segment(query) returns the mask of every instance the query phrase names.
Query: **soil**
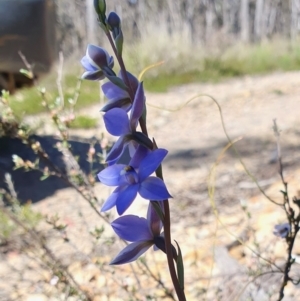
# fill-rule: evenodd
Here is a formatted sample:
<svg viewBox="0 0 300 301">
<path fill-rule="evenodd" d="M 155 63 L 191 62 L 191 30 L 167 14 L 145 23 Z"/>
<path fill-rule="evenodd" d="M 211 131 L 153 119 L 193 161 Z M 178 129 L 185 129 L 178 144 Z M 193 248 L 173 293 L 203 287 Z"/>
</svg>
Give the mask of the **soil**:
<svg viewBox="0 0 300 301">
<path fill-rule="evenodd" d="M 170 201 L 173 237 L 180 245 L 184 256 L 187 300 L 277 300 L 282 279 L 277 267 L 283 269 L 286 256 L 285 240 L 272 235 L 274 226 L 287 220 L 283 209 L 266 198 L 257 186 L 274 202 L 282 203 L 282 183 L 279 175 L 278 146 L 273 130 L 275 118 L 280 131 L 280 153 L 282 157 L 284 177 L 288 184 L 290 197 L 299 197 L 300 163 L 299 145 L 300 141 L 300 72 L 290 72 L 232 79 L 216 84 L 193 84 L 175 87 L 168 92 L 159 94 L 147 93 L 148 115 L 148 128 L 150 135 L 154 137 L 159 147 L 167 149 L 169 153 L 163 165 L 165 181 L 173 197 Z M 50 185 L 46 194 L 36 199 L 33 208 L 45 215 L 51 216 L 58 214 L 61 222 L 68 225 L 66 231 L 56 232 L 49 224 L 41 222 L 37 230 L 44 236 L 50 249 L 74 277 L 82 290 L 94 300 L 131 300 L 162 300 L 172 300 L 164 295 L 164 290 L 154 281 L 147 278 L 141 264 L 112 267 L 107 264 L 123 246 L 115 237 L 111 230 L 74 189 L 57 185 Z M 8 245 L 1 247 L 0 276 L 3 280 L 0 285 L 0 300 L 80 300 L 62 289 L 63 281 L 54 273 L 36 258 L 43 253 L 24 235 L 22 239 L 12 238 Z M 98 105 L 81 110 L 80 115 L 99 116 L 99 126 L 92 130 L 72 130 L 69 135 L 87 141 L 101 136 L 104 131 Z M 160 277 L 167 287 L 171 287 L 163 256 L 150 250 L 145 257 L 154 274 Z M 144 216 L 147 202 L 138 199 L 128 212 Z M 297 286 L 287 285 L 285 300 L 299 300 L 300 292 Z M 55 136 L 56 132 L 50 123 L 43 123 L 36 133 L 41 136 Z M 293 255 L 296 262 L 292 270 L 295 279 L 299 279 L 298 258 L 300 254 L 300 243 L 296 241 Z M 111 191 L 97 182 L 95 192 L 98 199 L 105 199 Z M 105 226 L 104 235 L 97 241 L 88 234 L 96 227 Z M 220 113 L 215 102 L 208 95 L 215 97 L 221 108 L 227 133 L 234 144 L 230 146 L 222 125 Z M 45 120 L 45 115 L 37 117 L 28 117 L 26 121 L 32 125 Z M 35 183 L 30 190 L 38 189 L 38 177 Z M 184 105 L 191 97 L 202 95 Z M 147 294 L 157 297 L 147 299 Z"/>
</svg>

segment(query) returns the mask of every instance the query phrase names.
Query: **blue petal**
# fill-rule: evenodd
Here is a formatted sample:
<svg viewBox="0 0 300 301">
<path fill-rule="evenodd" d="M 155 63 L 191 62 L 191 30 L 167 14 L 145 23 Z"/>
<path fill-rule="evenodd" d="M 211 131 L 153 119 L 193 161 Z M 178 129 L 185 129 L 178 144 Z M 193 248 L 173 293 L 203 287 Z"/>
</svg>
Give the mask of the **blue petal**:
<svg viewBox="0 0 300 301">
<path fill-rule="evenodd" d="M 144 218 L 133 215 L 127 215 L 120 217 L 114 221 L 111 224 L 115 232 L 121 239 L 126 240 L 132 242 L 145 240 L 149 240 L 153 239 L 153 237 L 148 226 L 148 221 Z"/>
<path fill-rule="evenodd" d="M 130 140 L 128 144 L 128 148 L 129 154 L 131 158 L 134 156 L 137 149 L 139 145 L 136 141 L 132 140 Z"/>
<path fill-rule="evenodd" d="M 130 85 L 131 88 L 134 93 L 135 94 L 139 84 L 139 82 L 137 78 L 129 72 L 127 70 L 127 75 Z M 120 77 L 124 80 L 121 70 L 118 75 Z"/>
<path fill-rule="evenodd" d="M 122 99 L 114 101 L 109 101 L 102 107 L 100 111 L 105 112 L 106 112 L 114 108 L 121 108 L 127 112 L 130 110 L 131 106 L 132 106 L 129 98 L 125 98 L 123 99 Z"/>
<path fill-rule="evenodd" d="M 145 147 L 141 145 L 137 145 L 139 146 L 134 150 L 134 153 L 130 162 L 129 165 L 136 169 L 138 169 L 142 160 L 143 160 L 150 151 L 150 150 Z"/>
<path fill-rule="evenodd" d="M 108 198 L 104 203 L 101 209 L 101 212 L 103 212 L 107 211 L 116 205 L 116 201 L 119 193 L 119 187 L 114 190 L 114 191 Z"/>
<path fill-rule="evenodd" d="M 155 171 L 159 166 L 165 157 L 167 155 L 168 151 L 164 149 L 156 149 L 148 154 L 141 162 L 138 173 L 139 175 L 140 182 L 141 182 Z"/>
<path fill-rule="evenodd" d="M 130 120 L 130 127 L 133 132 L 136 128 L 138 123 L 138 121 L 142 114 L 144 109 L 145 103 L 145 98 L 143 86 L 143 83 L 140 83 L 136 92 L 132 107 L 131 111 Z"/>
<path fill-rule="evenodd" d="M 106 158 L 106 162 L 110 165 L 111 165 L 118 161 L 118 160 L 122 154 L 125 147 L 128 143 L 125 142 L 125 136 L 121 136 L 113 146 Z"/>
<path fill-rule="evenodd" d="M 153 245 L 152 241 L 143 241 L 141 242 L 135 242 L 130 244 L 123 249 L 110 264 L 113 265 L 117 265 L 131 262 L 135 260 L 141 256 L 144 253 Z"/>
<path fill-rule="evenodd" d="M 99 181 L 108 186 L 116 186 L 120 185 L 121 172 L 126 166 L 127 165 L 120 164 L 116 164 L 106 168 L 99 173 L 98 174 Z"/>
<path fill-rule="evenodd" d="M 81 59 L 81 63 L 84 68 L 85 69 L 87 70 L 85 71 L 97 71 L 99 70 L 90 64 L 88 59 L 87 56 L 85 56 Z"/>
<path fill-rule="evenodd" d="M 118 108 L 113 108 L 104 114 L 104 120 L 105 126 L 107 130 L 111 135 L 118 136 L 124 135 L 128 133 L 130 133 L 129 122 L 128 116 L 126 112 L 122 109 Z"/>
<path fill-rule="evenodd" d="M 116 85 L 110 82 L 107 82 L 101 86 L 103 92 L 109 101 L 116 101 L 120 99 L 127 98 L 129 98 L 129 96 L 128 92 L 120 88 Z"/>
<path fill-rule="evenodd" d="M 160 179 L 156 177 L 150 177 L 143 181 L 140 186 L 139 193 L 143 198 L 150 200 L 165 200 L 171 197 L 171 196 L 167 190 L 167 189 L 164 182 Z"/>
<path fill-rule="evenodd" d="M 113 63 L 112 61 L 112 57 L 109 56 L 108 52 L 104 49 L 100 47 L 90 44 L 89 44 L 87 48 L 87 50 L 86 55 L 88 59 L 90 64 L 95 67 L 102 68 L 109 65 Z"/>
<path fill-rule="evenodd" d="M 122 215 L 128 208 L 132 203 L 136 197 L 139 188 L 139 184 L 133 184 L 135 185 L 130 185 L 125 188 L 127 189 L 125 189 L 120 192 L 119 193 L 116 203 L 117 211 L 119 215 Z"/>
<path fill-rule="evenodd" d="M 153 246 L 153 250 L 156 251 L 161 250 L 154 244 Z M 159 236 L 163 237 L 164 239 L 165 236 L 163 231 L 162 234 L 161 232 Z"/>
<path fill-rule="evenodd" d="M 101 80 L 105 78 L 105 77 L 102 71 L 100 70 L 96 70 L 98 71 L 88 71 L 84 72 L 82 76 L 81 77 L 82 79 L 91 80 L 95 80 L 93 81 L 100 80 Z"/>
<path fill-rule="evenodd" d="M 108 61 L 108 66 L 111 68 L 113 68 L 114 64 L 114 60 L 113 56 L 110 56 L 109 60 Z"/>
</svg>

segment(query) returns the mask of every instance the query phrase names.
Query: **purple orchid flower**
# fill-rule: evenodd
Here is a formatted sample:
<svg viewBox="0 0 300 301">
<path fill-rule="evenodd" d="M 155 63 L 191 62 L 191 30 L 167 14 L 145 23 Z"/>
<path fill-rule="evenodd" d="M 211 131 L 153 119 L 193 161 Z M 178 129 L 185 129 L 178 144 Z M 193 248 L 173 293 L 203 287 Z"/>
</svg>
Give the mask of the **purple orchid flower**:
<svg viewBox="0 0 300 301">
<path fill-rule="evenodd" d="M 145 136 L 141 133 L 137 134 L 136 129 L 139 119 L 143 112 L 145 104 L 145 99 L 143 87 L 143 83 L 139 83 L 135 96 L 129 118 L 126 111 L 120 108 L 114 108 L 110 110 L 104 114 L 104 122 L 107 130 L 111 135 L 115 136 L 119 136 L 119 138 L 112 148 L 107 156 L 106 161 L 109 165 L 116 163 L 122 154 L 126 146 L 130 144 L 131 155 L 133 154 L 137 146 L 137 143 L 134 138 L 139 139 L 139 143 L 144 143 L 147 147 L 152 148 L 152 142 Z"/>
<path fill-rule="evenodd" d="M 291 229 L 290 224 L 288 223 L 283 223 L 285 224 L 281 224 L 275 225 L 273 232 L 274 235 L 279 237 L 283 238 L 287 237 Z"/>
<path fill-rule="evenodd" d="M 123 89 L 111 82 L 107 82 L 101 86 L 102 90 L 108 101 L 101 110 L 102 112 L 106 112 L 114 108 L 121 108 L 128 112 L 131 108 L 132 106 L 132 102 L 129 95 L 128 91 Z M 135 94 L 137 90 L 139 83 L 138 79 L 134 76 L 131 73 L 127 72 L 127 75 L 129 82 L 131 88 L 134 93 Z M 123 81 L 125 80 L 124 79 L 121 72 L 117 75 Z"/>
<path fill-rule="evenodd" d="M 98 175 L 99 180 L 104 184 L 108 186 L 117 186 L 117 187 L 102 206 L 101 211 L 103 212 L 108 210 L 115 206 L 116 206 L 118 214 L 121 215 L 125 212 L 135 199 L 138 193 L 142 198 L 150 200 L 161 201 L 165 200 L 171 197 L 163 181 L 159 178 L 150 176 L 159 166 L 167 154 L 167 150 L 163 149 L 157 149 L 151 152 L 149 152 L 144 156 L 145 152 L 141 155 L 142 150 L 139 147 L 136 152 L 137 153 L 130 161 L 129 165 L 117 164 L 110 166 L 101 171 Z"/>
<path fill-rule="evenodd" d="M 103 70 L 104 69 L 108 67 L 109 69 L 113 68 L 114 62 L 114 60 L 112 56 L 110 56 L 106 50 L 100 47 L 90 44 L 89 44 L 87 48 L 86 55 L 81 59 L 81 63 L 82 65 L 86 70 L 82 76 L 82 79 L 93 80 L 101 80 L 105 78 L 105 76 Z"/>
<path fill-rule="evenodd" d="M 155 250 L 160 249 L 162 244 L 164 246 L 164 238 L 161 232 L 162 227 L 162 223 L 151 204 L 149 204 L 148 209 L 147 215 L 147 219 L 133 215 L 122 216 L 117 219 L 111 224 L 115 232 L 121 239 L 132 242 L 123 249 L 110 264 L 115 265 L 123 264 L 131 262 L 138 258 L 144 253 L 153 245 Z"/>
</svg>

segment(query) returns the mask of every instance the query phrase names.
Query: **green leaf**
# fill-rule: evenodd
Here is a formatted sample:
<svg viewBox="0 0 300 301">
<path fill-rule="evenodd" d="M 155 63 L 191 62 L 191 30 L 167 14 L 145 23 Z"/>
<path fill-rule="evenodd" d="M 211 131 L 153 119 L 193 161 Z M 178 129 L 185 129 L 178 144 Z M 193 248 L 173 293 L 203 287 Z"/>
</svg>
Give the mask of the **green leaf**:
<svg viewBox="0 0 300 301">
<path fill-rule="evenodd" d="M 177 267 L 177 275 L 180 286 L 183 292 L 184 290 L 184 271 L 183 260 L 181 250 L 177 241 L 175 241 L 178 249 L 177 263 L 176 261 Z"/>
<path fill-rule="evenodd" d="M 285 191 L 281 190 L 279 191 L 285 196 L 287 196 L 287 193 Z"/>
<path fill-rule="evenodd" d="M 40 181 L 42 181 L 46 180 L 49 176 L 50 175 L 43 175 L 40 179 Z"/>
<path fill-rule="evenodd" d="M 32 79 L 34 78 L 34 76 L 32 72 L 32 71 L 27 70 L 22 68 L 22 69 L 19 70 L 20 73 L 27 77 L 27 78 Z"/>
<path fill-rule="evenodd" d="M 125 84 L 122 79 L 116 76 L 109 75 L 105 74 L 105 75 L 112 83 L 116 85 L 122 89 L 126 91 L 128 91 L 128 87 Z"/>
<path fill-rule="evenodd" d="M 99 25 L 102 30 L 107 34 L 109 33 L 109 31 L 106 24 L 101 22 L 104 22 L 100 20 L 100 17 L 99 19 Z"/>
<path fill-rule="evenodd" d="M 121 29 L 120 32 L 116 38 L 115 37 L 115 42 L 117 50 L 119 55 L 122 56 L 123 44 L 123 34 Z"/>
</svg>

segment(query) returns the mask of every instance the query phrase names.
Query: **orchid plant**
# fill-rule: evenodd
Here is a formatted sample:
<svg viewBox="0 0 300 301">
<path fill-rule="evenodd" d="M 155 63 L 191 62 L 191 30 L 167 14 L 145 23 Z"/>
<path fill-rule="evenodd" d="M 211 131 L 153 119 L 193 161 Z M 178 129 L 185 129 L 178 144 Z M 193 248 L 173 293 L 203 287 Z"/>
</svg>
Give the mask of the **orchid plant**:
<svg viewBox="0 0 300 301">
<path fill-rule="evenodd" d="M 101 110 L 104 114 L 103 116 L 106 129 L 111 135 L 119 137 L 117 141 L 108 154 L 106 160 L 108 166 L 98 174 L 98 178 L 104 185 L 117 187 L 103 204 L 101 211 L 107 211 L 115 207 L 120 217 L 113 221 L 111 225 L 116 234 L 123 240 L 130 242 L 110 263 L 114 265 L 124 264 L 135 261 L 152 246 L 166 254 L 169 269 L 174 288 L 180 301 L 186 300 L 184 289 L 184 275 L 183 262 L 180 248 L 176 241 L 176 249 L 171 239 L 169 200 L 171 196 L 163 180 L 162 171 L 162 162 L 169 151 L 158 147 L 155 141 L 149 138 L 146 122 L 146 99 L 143 84 L 133 75 L 127 71 L 122 57 L 123 41 L 123 36 L 120 17 L 113 11 L 106 17 L 106 0 L 94 0 L 94 7 L 98 17 L 98 23 L 110 42 L 115 57 L 119 64 L 121 72 L 117 75 L 113 70 L 114 58 L 104 49 L 94 45 L 88 45 L 86 55 L 82 58 L 81 63 L 85 70 L 82 79 L 99 81 L 106 78 L 108 81 L 101 87 L 108 101 Z M 146 218 L 135 215 L 123 215 L 135 199 L 138 194 L 149 202 Z M 129 150 L 130 158 L 127 164 L 118 163 L 125 149 Z"/>
</svg>

